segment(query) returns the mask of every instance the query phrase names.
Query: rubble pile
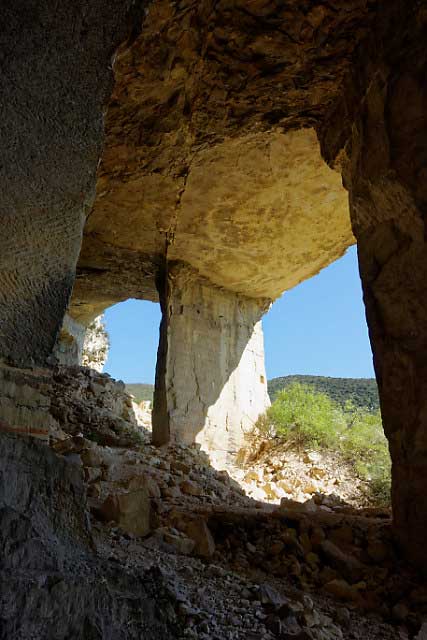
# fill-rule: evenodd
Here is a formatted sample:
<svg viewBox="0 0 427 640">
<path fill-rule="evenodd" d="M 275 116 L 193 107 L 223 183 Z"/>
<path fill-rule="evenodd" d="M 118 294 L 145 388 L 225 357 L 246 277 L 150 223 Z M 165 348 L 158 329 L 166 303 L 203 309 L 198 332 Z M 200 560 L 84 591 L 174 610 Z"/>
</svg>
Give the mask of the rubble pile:
<svg viewBox="0 0 427 640">
<path fill-rule="evenodd" d="M 215 469 L 199 446 L 174 443 L 159 448 L 152 445 L 146 410 L 143 414 L 146 425 L 138 424 L 138 407 L 120 384 L 103 375 L 80 368 L 74 370 L 62 368 L 38 380 L 36 387 L 30 385 L 32 374 L 23 372 L 19 382 L 26 387 L 28 415 L 31 397 L 47 397 L 43 410 L 52 420 L 47 445 L 73 472 L 82 478 L 86 493 L 85 501 L 92 547 L 102 560 L 136 572 L 159 571 L 175 605 L 177 637 L 205 640 L 274 640 L 306 640 L 423 638 L 427 616 L 427 591 L 416 575 L 401 564 L 392 534 L 390 512 L 371 508 L 358 509 L 335 494 L 316 491 L 296 496 L 287 490 L 280 500 L 259 500 L 247 494 L 235 478 L 261 476 L 259 469 Z M 262 477 L 280 482 L 278 465 L 267 451 Z M 8 395 L 18 388 L 16 371 L 13 385 L 9 371 Z M 311 458 L 305 465 L 312 469 L 320 468 L 321 461 Z M 293 498 L 304 497 L 304 503 Z"/>
<path fill-rule="evenodd" d="M 56 441 L 66 439 L 71 435 L 83 434 L 88 440 L 125 447 L 139 442 L 139 430 L 134 410 L 133 398 L 125 392 L 124 382 L 114 380 L 110 376 L 85 367 L 58 365 L 50 369 L 33 368 L 25 369 L 4 366 L 0 367 L 0 418 L 17 431 L 30 432 L 37 427 L 44 439 Z"/>
<path fill-rule="evenodd" d="M 362 481 L 355 471 L 354 467 L 332 452 L 313 451 L 304 449 L 291 448 L 284 442 L 279 439 L 275 441 L 260 437 L 252 439 L 250 447 L 240 453 L 241 467 L 233 471 L 233 476 L 244 489 L 246 494 L 258 500 L 279 504 L 282 498 L 288 498 L 301 502 L 305 501 L 318 493 L 337 496 L 347 503 L 357 506 L 369 503 L 366 488 L 366 482 Z"/>
</svg>

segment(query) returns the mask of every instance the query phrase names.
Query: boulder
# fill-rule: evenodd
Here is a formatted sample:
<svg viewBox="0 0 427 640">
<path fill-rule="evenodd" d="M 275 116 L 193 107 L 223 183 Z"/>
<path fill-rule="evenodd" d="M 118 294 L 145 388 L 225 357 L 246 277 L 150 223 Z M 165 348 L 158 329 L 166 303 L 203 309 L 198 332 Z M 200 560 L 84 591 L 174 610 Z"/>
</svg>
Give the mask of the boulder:
<svg viewBox="0 0 427 640">
<path fill-rule="evenodd" d="M 182 493 L 193 496 L 198 496 L 202 495 L 202 489 L 199 485 L 192 481 L 187 479 L 180 483 L 179 487 Z"/>
<path fill-rule="evenodd" d="M 320 548 L 323 554 L 326 558 L 331 566 L 337 570 L 342 576 L 351 582 L 354 582 L 360 579 L 363 572 L 363 565 L 353 556 L 348 553 L 345 553 L 329 540 L 326 540 L 321 543 Z"/>
<path fill-rule="evenodd" d="M 125 493 L 113 495 L 109 495 L 101 506 L 98 512 L 102 519 L 106 521 L 114 521 L 124 531 L 139 536 L 146 536 L 150 531 L 150 524 L 151 506 L 148 491 L 144 486 L 139 489 Z"/>
<path fill-rule="evenodd" d="M 359 594 L 357 589 L 349 584 L 346 580 L 340 579 L 334 579 L 325 584 L 324 589 L 330 594 L 339 599 L 347 601 L 357 601 L 359 598 Z"/>
<path fill-rule="evenodd" d="M 161 492 L 159 486 L 154 478 L 147 474 L 146 474 L 136 476 L 129 481 L 127 485 L 127 490 L 136 490 L 142 488 L 146 488 L 148 492 L 150 498 L 161 498 Z"/>
<path fill-rule="evenodd" d="M 187 536 L 176 530 L 165 528 L 157 530 L 166 546 L 166 549 L 170 550 L 182 555 L 190 555 L 194 551 L 195 547 L 195 541 Z"/>
<path fill-rule="evenodd" d="M 257 482 L 261 482 L 263 478 L 263 474 L 262 470 L 256 469 L 251 469 L 246 473 L 244 477 L 244 481 L 249 483 L 253 481 Z"/>
<path fill-rule="evenodd" d="M 108 482 L 120 483 L 126 485 L 133 479 L 139 476 L 145 477 L 145 470 L 141 465 L 129 464 L 118 461 L 107 468 L 104 473 L 104 480 Z"/>
<path fill-rule="evenodd" d="M 305 502 L 298 502 L 298 501 L 286 498 L 282 498 L 280 504 L 280 509 L 287 509 L 304 513 L 316 513 L 319 507 L 315 503 L 313 499 L 308 500 Z"/>
<path fill-rule="evenodd" d="M 279 498 L 279 495 L 276 487 L 275 484 L 271 483 L 272 482 L 268 482 L 264 484 L 261 488 L 265 493 L 269 499 L 275 500 Z"/>
<path fill-rule="evenodd" d="M 186 533 L 195 543 L 194 554 L 202 557 L 212 557 L 215 551 L 215 542 L 205 520 L 202 518 L 198 518 L 191 521 L 186 527 Z"/>
<path fill-rule="evenodd" d="M 293 488 L 289 481 L 285 480 L 286 479 L 282 479 L 277 482 L 277 487 L 287 493 L 290 494 L 293 492 Z"/>
<path fill-rule="evenodd" d="M 180 472 L 184 474 L 189 474 L 191 469 L 190 465 L 185 463 L 181 461 L 176 460 L 171 463 L 171 471 L 175 473 Z"/>
<path fill-rule="evenodd" d="M 169 499 L 173 500 L 182 497 L 182 494 L 179 486 L 170 486 L 172 487 L 168 487 L 162 488 L 161 493 L 162 497 L 166 499 Z"/>
<path fill-rule="evenodd" d="M 96 481 L 100 479 L 102 475 L 102 472 L 100 468 L 94 467 L 84 467 L 84 476 L 87 483 L 91 483 Z"/>
<path fill-rule="evenodd" d="M 284 606 L 286 601 L 285 597 L 280 594 L 277 590 L 267 583 L 262 583 L 259 588 L 258 597 L 262 605 L 272 607 L 277 610 Z"/>
<path fill-rule="evenodd" d="M 93 446 L 86 448 L 81 452 L 81 456 L 82 460 L 84 466 L 89 467 L 97 467 L 106 466 L 112 462 L 113 456 L 106 447 L 101 447 L 95 444 Z"/>
</svg>

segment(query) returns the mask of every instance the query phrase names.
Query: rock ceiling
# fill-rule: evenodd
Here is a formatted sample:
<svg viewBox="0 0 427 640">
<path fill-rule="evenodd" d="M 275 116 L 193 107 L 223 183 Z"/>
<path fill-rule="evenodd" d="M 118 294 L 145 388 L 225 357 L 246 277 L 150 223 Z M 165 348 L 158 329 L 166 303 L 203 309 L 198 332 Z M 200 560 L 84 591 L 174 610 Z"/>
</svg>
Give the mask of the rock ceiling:
<svg viewBox="0 0 427 640">
<path fill-rule="evenodd" d="M 327 3 L 253 0 L 178 2 L 160 0 L 149 7 L 140 32 L 117 52 L 114 69 L 116 81 L 106 113 L 106 141 L 98 176 L 96 199 L 86 225 L 72 304 L 72 315 L 84 321 L 112 303 L 131 297 L 157 300 L 154 278 L 167 250 L 168 260 L 185 262 L 216 285 L 255 298 L 274 298 L 339 257 L 353 241 L 346 194 L 341 184 L 341 176 L 328 168 L 321 158 L 315 131 L 336 97 L 355 48 L 368 30 L 377 3 L 358 0 Z"/>
</svg>

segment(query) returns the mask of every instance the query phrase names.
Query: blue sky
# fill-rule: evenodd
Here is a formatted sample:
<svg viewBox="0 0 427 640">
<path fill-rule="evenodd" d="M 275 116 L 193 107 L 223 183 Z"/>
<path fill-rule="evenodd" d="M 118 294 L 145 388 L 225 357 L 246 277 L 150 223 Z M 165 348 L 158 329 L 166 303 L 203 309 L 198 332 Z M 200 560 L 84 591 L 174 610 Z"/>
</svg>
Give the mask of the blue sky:
<svg viewBox="0 0 427 640">
<path fill-rule="evenodd" d="M 300 284 L 277 300 L 263 320 L 267 374 L 268 378 L 292 374 L 306 374 L 342 377 L 373 377 L 372 357 L 367 330 L 357 265 L 356 247 L 351 247 L 345 256 L 322 271 L 316 276 Z M 129 382 L 154 382 L 154 377 L 160 317 L 160 309 L 158 304 L 133 300 L 129 300 L 107 310 L 105 314 L 107 329 L 110 335 L 111 347 L 105 370 L 114 377 Z"/>
</svg>

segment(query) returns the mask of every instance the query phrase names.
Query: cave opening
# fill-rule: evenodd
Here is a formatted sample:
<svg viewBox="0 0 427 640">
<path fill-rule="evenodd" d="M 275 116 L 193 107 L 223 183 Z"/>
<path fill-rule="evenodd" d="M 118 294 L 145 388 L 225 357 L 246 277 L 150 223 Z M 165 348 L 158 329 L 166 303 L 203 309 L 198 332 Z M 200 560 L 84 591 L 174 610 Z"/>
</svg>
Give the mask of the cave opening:
<svg viewBox="0 0 427 640">
<path fill-rule="evenodd" d="M 270 310 L 263 318 L 267 374 L 269 379 L 284 375 L 302 374 L 324 376 L 337 378 L 375 378 L 369 339 L 357 261 L 357 249 L 354 245 L 342 257 L 323 269 L 319 273 L 286 292 L 274 302 Z"/>
<path fill-rule="evenodd" d="M 104 321 L 110 344 L 104 371 L 113 377 L 124 381 L 130 393 L 135 396 L 137 401 L 148 401 L 152 402 L 161 316 L 160 305 L 149 301 L 134 299 L 130 299 L 109 307 L 104 314 Z"/>
<path fill-rule="evenodd" d="M 260 418 L 254 430 L 251 450 L 246 459 L 246 474 L 242 478 L 242 485 L 249 496 L 270 502 L 279 502 L 282 498 L 303 502 L 311 500 L 324 501 L 326 505 L 344 501 L 356 507 L 390 507 L 391 466 L 389 450 L 382 426 L 377 384 L 373 366 L 357 259 L 357 249 L 354 245 L 343 256 L 316 275 L 288 291 L 274 303 L 263 319 L 266 366 L 269 394 L 272 405 Z"/>
</svg>

